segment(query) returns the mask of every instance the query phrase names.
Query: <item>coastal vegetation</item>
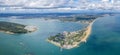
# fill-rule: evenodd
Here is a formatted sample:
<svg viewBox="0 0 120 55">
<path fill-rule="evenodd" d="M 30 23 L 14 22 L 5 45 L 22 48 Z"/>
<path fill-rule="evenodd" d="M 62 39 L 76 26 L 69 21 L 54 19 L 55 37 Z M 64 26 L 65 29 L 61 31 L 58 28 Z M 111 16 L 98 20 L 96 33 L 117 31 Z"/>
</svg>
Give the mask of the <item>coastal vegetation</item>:
<svg viewBox="0 0 120 55">
<path fill-rule="evenodd" d="M 25 25 L 15 23 L 9 22 L 0 21 L 0 31 L 3 32 L 10 34 L 19 33 L 24 33 L 33 32 L 31 31 L 30 31 L 24 28 L 27 26 Z"/>
</svg>

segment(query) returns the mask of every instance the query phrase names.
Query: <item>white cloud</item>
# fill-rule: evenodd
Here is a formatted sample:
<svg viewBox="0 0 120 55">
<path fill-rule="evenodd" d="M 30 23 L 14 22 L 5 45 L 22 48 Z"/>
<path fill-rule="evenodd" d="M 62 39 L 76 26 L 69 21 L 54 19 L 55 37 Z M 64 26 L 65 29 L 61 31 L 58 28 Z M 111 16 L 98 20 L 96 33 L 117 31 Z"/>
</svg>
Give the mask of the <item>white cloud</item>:
<svg viewBox="0 0 120 55">
<path fill-rule="evenodd" d="M 97 0 L 93 2 L 86 2 L 89 0 L 0 0 L 0 11 L 7 11 L 8 9 L 14 11 L 14 10 L 17 11 L 18 10 L 19 11 L 23 10 L 21 11 L 27 11 L 28 8 L 28 10 L 32 8 L 32 10 L 43 10 L 43 9 L 47 11 L 56 11 L 54 10 L 59 11 L 63 11 L 61 10 L 66 11 L 76 10 L 87 9 L 117 9 L 115 8 L 120 9 L 120 2 L 116 2 L 119 1 L 120 1 L 120 0 L 114 0 L 114 4 L 113 2 L 109 2 L 108 0 L 98 0 L 97 2 Z M 94 0 L 92 0 L 90 0 L 92 1 Z M 46 10 L 47 9 L 49 10 Z"/>
<path fill-rule="evenodd" d="M 60 6 L 65 4 L 67 0 L 0 0 L 0 2 L 3 4 L 0 4 L 1 5 L 10 5 L 8 6 L 13 5 L 19 5 L 29 7 L 53 7 Z"/>
</svg>

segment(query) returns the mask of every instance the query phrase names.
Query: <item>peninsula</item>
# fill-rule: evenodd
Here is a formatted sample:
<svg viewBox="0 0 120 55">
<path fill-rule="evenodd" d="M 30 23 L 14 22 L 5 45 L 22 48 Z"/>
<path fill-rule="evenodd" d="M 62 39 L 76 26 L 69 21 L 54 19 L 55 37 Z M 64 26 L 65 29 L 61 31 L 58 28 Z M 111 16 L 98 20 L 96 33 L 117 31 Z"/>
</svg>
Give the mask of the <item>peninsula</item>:
<svg viewBox="0 0 120 55">
<path fill-rule="evenodd" d="M 76 47 L 78 47 L 80 43 L 85 42 L 86 42 L 87 39 L 91 33 L 92 26 L 96 18 L 92 19 L 89 18 L 89 20 L 87 20 L 89 24 L 87 24 L 89 25 L 81 30 L 76 31 L 72 32 L 66 32 L 66 31 L 62 33 L 58 33 L 57 35 L 49 37 L 47 40 L 49 42 L 59 47 L 66 49 L 70 49 Z"/>
<path fill-rule="evenodd" d="M 10 22 L 0 21 L 0 32 L 4 32 L 10 34 L 21 33 L 25 33 L 32 32 L 36 30 L 36 27 L 24 25 Z"/>
</svg>

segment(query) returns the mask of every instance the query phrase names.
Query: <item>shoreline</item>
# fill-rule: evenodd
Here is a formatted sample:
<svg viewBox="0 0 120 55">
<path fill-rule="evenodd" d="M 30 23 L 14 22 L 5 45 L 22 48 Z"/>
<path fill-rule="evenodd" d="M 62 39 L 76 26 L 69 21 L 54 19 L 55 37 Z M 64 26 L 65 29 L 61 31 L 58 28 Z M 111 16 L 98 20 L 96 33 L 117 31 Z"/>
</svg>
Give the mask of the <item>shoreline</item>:
<svg viewBox="0 0 120 55">
<path fill-rule="evenodd" d="M 63 47 L 58 43 L 47 39 L 46 41 L 55 45 L 56 46 Z"/>
<path fill-rule="evenodd" d="M 87 42 L 87 40 L 91 33 L 93 24 L 96 20 L 97 19 L 93 20 L 85 29 L 87 30 L 83 33 L 87 35 L 81 37 L 80 40 L 80 42 L 74 42 L 74 44 L 72 45 L 65 45 L 61 46 L 60 43 L 55 42 L 51 40 L 47 39 L 48 42 L 53 44 L 57 46 L 65 49 L 69 49 L 77 47 L 79 47 L 79 44 L 83 42 Z M 79 31 L 79 30 L 78 29 L 78 31 Z"/>
<path fill-rule="evenodd" d="M 20 33 L 21 34 L 33 32 L 37 30 L 37 27 L 33 26 L 32 26 L 21 24 L 16 23 L 12 22 L 0 21 L 0 32 L 3 32 L 7 34 L 19 34 Z"/>
<path fill-rule="evenodd" d="M 16 34 L 14 33 L 9 31 L 5 31 L 1 30 L 0 31 L 1 32 L 8 34 Z"/>
<path fill-rule="evenodd" d="M 96 19 L 92 22 L 91 22 L 87 28 L 87 30 L 85 32 L 88 34 L 80 41 L 83 42 L 88 42 L 86 41 L 89 36 L 90 36 L 92 29 L 93 24 L 96 20 Z"/>
<path fill-rule="evenodd" d="M 80 43 L 85 42 L 86 43 L 89 36 L 90 36 L 92 28 L 92 26 L 96 19 L 88 25 L 85 29 L 88 29 L 83 33 L 88 33 L 84 36 L 81 37 L 83 37 L 80 42 L 76 42 L 73 46 L 72 44 L 70 48 L 63 47 L 61 48 L 69 49 L 73 48 L 78 47 Z"/>
<path fill-rule="evenodd" d="M 30 33 L 36 31 L 37 29 L 38 28 L 34 28 L 30 30 L 30 31 L 26 29 L 24 29 L 28 31 L 25 33 Z M 0 30 L 0 32 L 2 32 L 8 34 L 14 34 L 16 33 L 8 31 Z"/>
</svg>

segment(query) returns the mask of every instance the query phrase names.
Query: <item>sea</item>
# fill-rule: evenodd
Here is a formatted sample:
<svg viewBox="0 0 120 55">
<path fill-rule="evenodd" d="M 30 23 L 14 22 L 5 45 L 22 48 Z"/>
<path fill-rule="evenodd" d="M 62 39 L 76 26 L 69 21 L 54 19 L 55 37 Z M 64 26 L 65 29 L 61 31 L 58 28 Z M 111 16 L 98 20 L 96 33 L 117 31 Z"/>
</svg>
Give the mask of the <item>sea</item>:
<svg viewBox="0 0 120 55">
<path fill-rule="evenodd" d="M 47 38 L 51 36 L 58 34 L 56 33 L 61 33 L 65 31 L 66 31 L 70 32 L 79 30 L 85 27 L 87 24 L 80 23 L 74 22 L 64 22 L 57 19 L 44 19 L 44 17 L 35 17 L 27 18 L 21 19 L 23 18 L 18 18 L 18 16 L 6 17 L 0 17 L 0 21 L 10 22 L 17 23 L 21 24 L 26 25 L 36 26 L 37 27 L 37 31 L 31 33 L 21 34 L 8 34 L 1 32 L 0 33 L 0 55 L 120 55 L 120 22 L 120 15 L 112 15 L 110 16 L 98 17 L 94 23 L 93 24 L 91 34 L 87 40 L 87 41 L 88 42 L 79 44 L 79 47 L 78 47 L 71 49 L 62 49 L 62 51 L 61 52 L 60 47 L 58 47 L 46 41 Z"/>
</svg>

